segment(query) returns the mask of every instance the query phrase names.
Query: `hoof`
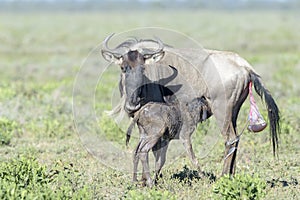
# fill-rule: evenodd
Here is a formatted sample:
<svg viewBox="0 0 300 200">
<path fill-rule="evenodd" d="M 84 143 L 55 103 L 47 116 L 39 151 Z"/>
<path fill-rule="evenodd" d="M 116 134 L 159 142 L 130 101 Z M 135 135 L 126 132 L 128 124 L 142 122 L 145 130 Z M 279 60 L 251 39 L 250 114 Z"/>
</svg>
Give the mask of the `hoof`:
<svg viewBox="0 0 300 200">
<path fill-rule="evenodd" d="M 150 188 L 153 187 L 154 184 L 152 180 L 150 179 L 146 180 L 144 180 L 143 183 L 144 188 L 146 186 Z"/>
</svg>

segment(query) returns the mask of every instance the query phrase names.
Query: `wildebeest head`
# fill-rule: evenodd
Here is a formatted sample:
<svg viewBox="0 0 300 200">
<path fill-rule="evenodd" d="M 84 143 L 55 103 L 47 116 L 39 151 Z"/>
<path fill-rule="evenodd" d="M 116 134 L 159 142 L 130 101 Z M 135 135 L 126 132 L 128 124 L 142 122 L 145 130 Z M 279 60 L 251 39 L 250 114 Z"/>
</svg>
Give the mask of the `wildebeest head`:
<svg viewBox="0 0 300 200">
<path fill-rule="evenodd" d="M 103 47 L 101 51 L 104 58 L 111 63 L 114 63 L 120 66 L 122 73 L 121 72 L 120 89 L 121 95 L 126 95 L 125 108 L 126 112 L 130 114 L 138 110 L 141 106 L 141 100 L 140 96 L 143 84 L 146 84 L 144 72 L 145 66 L 159 61 L 163 58 L 164 54 L 163 50 L 164 46 L 162 42 L 158 39 L 157 41 L 158 47 L 156 50 L 145 49 L 141 49 L 134 47 L 134 44 L 139 42 L 135 39 L 128 40 L 118 46 L 117 48 L 113 49 L 108 48 L 108 42 L 113 35 L 112 34 L 105 39 Z"/>
</svg>

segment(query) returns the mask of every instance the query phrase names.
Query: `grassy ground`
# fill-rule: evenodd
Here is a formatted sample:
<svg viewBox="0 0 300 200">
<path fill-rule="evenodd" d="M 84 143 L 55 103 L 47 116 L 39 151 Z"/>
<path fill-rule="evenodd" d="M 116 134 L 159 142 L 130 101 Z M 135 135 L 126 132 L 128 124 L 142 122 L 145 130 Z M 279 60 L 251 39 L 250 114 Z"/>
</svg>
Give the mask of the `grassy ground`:
<svg viewBox="0 0 300 200">
<path fill-rule="evenodd" d="M 117 33 L 134 28 L 145 26 L 154 26 L 177 30 L 194 38 L 207 48 L 235 51 L 248 60 L 262 77 L 266 86 L 270 89 L 281 110 L 282 128 L 278 160 L 273 158 L 267 130 L 257 135 L 246 131 L 242 137 L 237 160 L 237 173 L 257 176 L 267 187 L 261 186 L 265 199 L 300 199 L 300 176 L 300 137 L 299 116 L 300 89 L 298 82 L 300 71 L 300 28 L 298 24 L 299 14 L 295 12 L 247 11 L 230 13 L 221 11 L 200 11 L 149 12 L 65 13 L 26 13 L 22 14 L 12 13 L 0 13 L 0 20 L 0 134 L 1 138 L 0 153 L 1 169 L 7 170 L 8 163 L 20 162 L 35 167 L 32 157 L 37 159 L 37 165 L 44 166 L 48 184 L 41 183 L 39 187 L 47 189 L 35 190 L 27 189 L 28 194 L 33 191 L 32 195 L 48 193 L 48 197 L 116 199 L 165 199 L 203 199 L 218 198 L 213 191 L 220 183 L 219 178 L 222 167 L 223 141 L 216 128 L 213 119 L 206 123 L 200 125 L 193 137 L 193 143 L 203 169 L 207 174 L 206 178 L 200 180 L 185 154 L 181 154 L 177 160 L 172 159 L 163 169 L 163 177 L 153 189 L 143 188 L 133 185 L 126 166 L 122 172 L 109 167 L 114 161 L 97 152 L 92 155 L 87 152 L 83 145 L 87 142 L 94 142 L 96 147 L 102 144 L 90 139 L 83 142 L 74 128 L 72 108 L 73 83 L 83 61 L 92 49 L 98 45 L 106 36 L 113 32 Z M 95 98 L 100 101 L 94 105 L 99 124 L 105 132 L 105 138 L 111 141 L 114 146 L 129 153 L 135 142 L 127 149 L 124 143 L 124 133 L 110 120 L 102 116 L 102 110 L 111 107 L 111 93 L 115 90 L 118 77 L 118 69 L 111 69 L 105 74 L 107 82 L 96 88 Z M 99 73 L 98 65 L 105 65 L 103 61 L 94 64 L 87 73 L 82 75 L 88 86 L 91 75 Z M 241 130 L 248 113 L 248 103 L 246 103 L 240 114 L 239 130 Z M 207 138 L 206 142 L 213 138 L 217 138 L 216 142 L 209 145 L 209 156 L 204 156 L 203 138 Z M 9 186 L 0 186 L 2 192 L 8 190 L 15 196 Z M 130 160 L 119 160 L 118 166 L 129 164 Z M 96 134 L 98 127 L 89 127 Z M 169 147 L 172 154 L 177 145 Z M 262 113 L 267 113 L 260 104 Z M 59 192 L 49 194 L 51 190 Z M 4 180 L 3 172 L 0 177 Z M 105 162 L 109 162 L 108 167 Z"/>
</svg>

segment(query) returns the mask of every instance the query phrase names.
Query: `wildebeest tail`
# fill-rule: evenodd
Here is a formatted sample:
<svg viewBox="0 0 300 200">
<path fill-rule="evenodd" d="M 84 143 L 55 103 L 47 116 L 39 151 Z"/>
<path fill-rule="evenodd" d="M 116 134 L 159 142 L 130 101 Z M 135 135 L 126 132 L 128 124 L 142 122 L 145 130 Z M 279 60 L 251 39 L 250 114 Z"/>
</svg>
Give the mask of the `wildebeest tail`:
<svg viewBox="0 0 300 200">
<path fill-rule="evenodd" d="M 135 119 L 133 119 L 130 125 L 127 130 L 126 137 L 126 146 L 128 146 L 130 139 L 132 131 L 136 122 Z"/>
<path fill-rule="evenodd" d="M 273 98 L 270 93 L 264 86 L 261 81 L 260 76 L 253 72 L 250 73 L 250 74 L 255 90 L 257 93 L 266 104 L 266 107 L 268 111 L 268 114 L 269 122 L 271 139 L 273 148 L 273 153 L 275 157 L 275 153 L 278 148 L 278 135 L 280 131 L 280 125 L 279 123 L 280 119 L 279 110 Z"/>
</svg>

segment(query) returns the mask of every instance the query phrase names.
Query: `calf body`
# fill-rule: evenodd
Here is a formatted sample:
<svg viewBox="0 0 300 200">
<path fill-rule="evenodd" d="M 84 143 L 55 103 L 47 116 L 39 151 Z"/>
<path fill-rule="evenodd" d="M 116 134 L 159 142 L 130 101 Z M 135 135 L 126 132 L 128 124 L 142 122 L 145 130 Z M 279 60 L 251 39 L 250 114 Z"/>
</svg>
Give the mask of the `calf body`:
<svg viewBox="0 0 300 200">
<path fill-rule="evenodd" d="M 139 160 L 141 160 L 143 168 L 143 180 L 147 186 L 152 186 L 153 183 L 150 174 L 148 155 L 149 152 L 152 148 L 155 158 L 155 181 L 156 181 L 166 160 L 166 154 L 169 143 L 172 139 L 177 138 L 181 139 L 189 155 L 195 164 L 198 164 L 192 150 L 188 148 L 191 147 L 190 140 L 190 136 L 196 128 L 196 124 L 204 120 L 210 115 L 210 112 L 207 108 L 205 98 L 197 98 L 192 101 L 193 102 L 176 104 L 156 103 L 152 102 L 148 103 L 139 110 L 135 115 L 131 124 L 128 129 L 127 134 L 126 144 L 128 144 L 134 124 L 136 123 L 138 127 L 140 135 L 140 140 L 134 152 L 134 156 L 133 163 L 134 167 L 133 172 L 133 181 L 137 181 L 137 168 Z"/>
</svg>

